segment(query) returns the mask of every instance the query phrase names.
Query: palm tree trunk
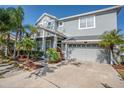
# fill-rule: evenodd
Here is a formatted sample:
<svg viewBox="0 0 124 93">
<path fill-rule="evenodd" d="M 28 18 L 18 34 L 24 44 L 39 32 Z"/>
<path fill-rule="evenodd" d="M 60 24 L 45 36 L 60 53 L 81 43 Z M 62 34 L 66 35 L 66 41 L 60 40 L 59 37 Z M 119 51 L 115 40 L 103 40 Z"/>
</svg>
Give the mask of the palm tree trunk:
<svg viewBox="0 0 124 93">
<path fill-rule="evenodd" d="M 18 40 L 18 31 L 17 29 L 16 36 L 16 37 L 14 45 L 14 49 L 13 58 L 16 59 L 16 43 Z"/>
<path fill-rule="evenodd" d="M 26 62 L 29 62 L 29 58 L 30 54 L 29 51 L 27 57 Z"/>
<path fill-rule="evenodd" d="M 7 45 L 5 47 L 5 52 L 4 50 L 5 54 L 5 55 L 7 58 L 9 49 L 10 38 L 10 34 L 8 32 L 6 42 Z"/>
<path fill-rule="evenodd" d="M 19 41 L 21 41 L 22 37 L 21 27 L 20 29 L 19 27 Z M 18 49 L 17 54 L 17 58 L 20 54 L 20 51 Z"/>
<path fill-rule="evenodd" d="M 115 64 L 119 64 L 118 60 L 115 58 L 115 53 L 114 55 L 113 49 L 110 49 L 113 59 L 114 61 L 115 59 L 114 63 L 115 61 Z"/>
<path fill-rule="evenodd" d="M 10 42 L 10 33 L 8 33 L 7 38 L 7 56 L 9 54 L 10 48 L 9 46 Z"/>
<path fill-rule="evenodd" d="M 5 47 L 5 51 L 4 49 L 5 57 L 9 56 L 8 55 L 7 53 L 8 49 L 6 45 Z"/>
</svg>

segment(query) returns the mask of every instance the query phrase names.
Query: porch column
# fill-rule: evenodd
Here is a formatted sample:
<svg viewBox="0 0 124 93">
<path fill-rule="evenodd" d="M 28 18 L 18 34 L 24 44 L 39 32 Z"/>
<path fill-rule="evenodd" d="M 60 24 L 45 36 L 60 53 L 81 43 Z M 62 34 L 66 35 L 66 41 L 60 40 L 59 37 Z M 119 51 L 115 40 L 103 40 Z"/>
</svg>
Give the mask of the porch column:
<svg viewBox="0 0 124 93">
<path fill-rule="evenodd" d="M 65 59 L 68 59 L 68 46 L 66 42 L 65 45 Z"/>
<path fill-rule="evenodd" d="M 57 35 L 55 33 L 54 37 L 53 48 L 57 48 Z"/>
<path fill-rule="evenodd" d="M 45 35 L 45 31 L 43 30 L 42 43 L 42 49 L 45 53 L 45 42 L 46 44 Z"/>
</svg>

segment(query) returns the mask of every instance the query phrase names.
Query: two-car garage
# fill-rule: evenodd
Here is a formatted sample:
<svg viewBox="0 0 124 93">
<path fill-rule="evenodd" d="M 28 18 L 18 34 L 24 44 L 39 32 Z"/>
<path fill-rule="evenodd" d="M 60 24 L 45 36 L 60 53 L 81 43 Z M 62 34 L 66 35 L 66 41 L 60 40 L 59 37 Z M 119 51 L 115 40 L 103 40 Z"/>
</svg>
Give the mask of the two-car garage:
<svg viewBox="0 0 124 93">
<path fill-rule="evenodd" d="M 88 62 L 97 62 L 106 63 L 106 59 L 109 57 L 107 56 L 109 55 L 105 54 L 105 50 L 101 48 L 96 44 L 69 44 L 68 47 L 68 57 L 72 59 L 76 59 Z"/>
<path fill-rule="evenodd" d="M 68 39 L 64 41 L 65 46 L 66 56 L 68 59 L 74 59 L 81 60 L 82 62 L 86 61 L 84 62 L 96 62 L 105 63 L 109 63 L 110 61 L 110 55 L 108 51 L 102 48 L 98 45 L 99 40 L 100 41 L 97 36 L 83 36 L 81 37 L 75 37 Z"/>
</svg>

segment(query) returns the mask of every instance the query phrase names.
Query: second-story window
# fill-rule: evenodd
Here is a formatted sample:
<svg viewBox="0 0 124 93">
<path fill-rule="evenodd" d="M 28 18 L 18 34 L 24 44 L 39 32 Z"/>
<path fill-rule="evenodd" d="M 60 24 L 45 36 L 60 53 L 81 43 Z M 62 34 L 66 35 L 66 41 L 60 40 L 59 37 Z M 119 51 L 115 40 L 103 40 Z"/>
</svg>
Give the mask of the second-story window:
<svg viewBox="0 0 124 93">
<path fill-rule="evenodd" d="M 50 23 L 49 21 L 47 26 L 50 30 L 52 26 L 52 25 L 51 21 Z"/>
<path fill-rule="evenodd" d="M 89 16 L 87 17 L 83 17 L 79 18 L 79 29 L 84 29 L 95 28 L 95 16 Z"/>
<path fill-rule="evenodd" d="M 53 21 L 51 21 L 47 23 L 47 28 L 53 30 L 54 30 L 54 28 L 55 26 Z"/>
<path fill-rule="evenodd" d="M 61 20 L 58 24 L 60 28 L 61 27 L 65 25 L 64 24 Z"/>
</svg>

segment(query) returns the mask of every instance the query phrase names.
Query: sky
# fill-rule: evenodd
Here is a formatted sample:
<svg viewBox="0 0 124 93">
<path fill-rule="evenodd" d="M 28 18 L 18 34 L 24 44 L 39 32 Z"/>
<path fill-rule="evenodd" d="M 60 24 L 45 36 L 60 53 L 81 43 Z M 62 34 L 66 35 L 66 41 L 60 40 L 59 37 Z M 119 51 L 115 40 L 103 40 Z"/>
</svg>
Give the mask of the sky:
<svg viewBox="0 0 124 93">
<path fill-rule="evenodd" d="M 112 6 L 110 5 L 22 5 L 22 7 L 24 10 L 25 14 L 23 23 L 26 24 L 32 24 L 34 25 L 37 19 L 45 12 L 55 16 L 58 18 L 60 18 L 73 15 L 83 13 L 92 11 L 105 8 L 110 7 Z M 119 13 L 118 18 L 118 28 L 121 29 L 124 34 L 124 9 L 123 7 Z M 0 8 L 3 7 L 3 8 L 12 7 L 17 7 L 17 5 L 15 6 L 10 5 L 8 6 L 0 6 Z"/>
</svg>

